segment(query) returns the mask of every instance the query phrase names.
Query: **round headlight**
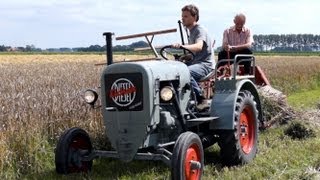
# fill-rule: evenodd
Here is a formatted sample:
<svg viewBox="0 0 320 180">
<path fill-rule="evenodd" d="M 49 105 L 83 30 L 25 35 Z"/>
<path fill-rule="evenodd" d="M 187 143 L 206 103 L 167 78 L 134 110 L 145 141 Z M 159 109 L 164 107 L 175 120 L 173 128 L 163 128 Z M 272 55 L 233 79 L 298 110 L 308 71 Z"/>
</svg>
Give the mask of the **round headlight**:
<svg viewBox="0 0 320 180">
<path fill-rule="evenodd" d="M 174 93 L 173 90 L 170 86 L 166 86 L 162 88 L 160 92 L 160 96 L 163 101 L 170 101 L 173 97 Z"/>
<path fill-rule="evenodd" d="M 84 93 L 84 99 L 86 103 L 90 104 L 94 104 L 98 97 L 97 93 L 95 91 L 88 89 L 90 90 L 86 90 Z"/>
</svg>

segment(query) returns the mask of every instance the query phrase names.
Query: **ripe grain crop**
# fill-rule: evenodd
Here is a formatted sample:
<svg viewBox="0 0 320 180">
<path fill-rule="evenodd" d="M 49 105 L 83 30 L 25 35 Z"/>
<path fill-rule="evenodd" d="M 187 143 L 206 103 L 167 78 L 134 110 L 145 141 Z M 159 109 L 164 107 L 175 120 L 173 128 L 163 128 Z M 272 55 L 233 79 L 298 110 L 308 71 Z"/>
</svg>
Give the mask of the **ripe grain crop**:
<svg viewBox="0 0 320 180">
<path fill-rule="evenodd" d="M 91 136 L 98 141 L 103 138 L 104 132 L 99 109 L 93 110 L 85 104 L 81 97 L 81 93 L 87 88 L 98 88 L 100 79 L 100 74 L 103 66 L 94 66 L 95 63 L 105 62 L 105 56 L 101 55 L 1 55 L 0 59 L 0 165 L 1 177 L 6 178 L 15 178 L 27 173 L 36 173 L 49 166 L 52 167 L 53 163 L 53 146 L 60 134 L 69 127 L 76 126 L 81 127 L 91 132 Z M 116 56 L 115 59 L 124 59 L 124 57 Z M 128 58 L 136 58 L 134 55 Z"/>
<path fill-rule="evenodd" d="M 298 92 L 305 90 L 309 90 L 314 89 L 320 87 L 320 56 L 257 56 L 257 64 L 261 66 L 264 70 L 268 77 L 272 85 L 282 91 L 286 94 L 289 95 L 293 93 Z"/>
</svg>

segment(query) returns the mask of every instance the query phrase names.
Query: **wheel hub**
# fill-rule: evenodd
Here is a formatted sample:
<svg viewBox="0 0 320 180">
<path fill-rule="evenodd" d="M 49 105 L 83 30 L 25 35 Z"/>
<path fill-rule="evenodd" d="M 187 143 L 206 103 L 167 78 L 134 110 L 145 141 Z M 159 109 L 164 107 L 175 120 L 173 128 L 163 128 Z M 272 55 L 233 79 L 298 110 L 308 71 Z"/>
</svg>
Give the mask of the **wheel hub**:
<svg viewBox="0 0 320 180">
<path fill-rule="evenodd" d="M 87 143 L 82 137 L 76 137 L 71 144 L 69 148 L 69 153 L 70 155 L 68 159 L 69 159 L 69 166 L 70 172 L 79 172 L 84 171 L 84 172 L 88 171 L 88 161 L 83 161 L 82 158 L 83 154 L 81 152 L 82 149 L 87 149 L 88 145 L 88 141 Z M 88 152 L 88 150 L 85 151 Z"/>
<path fill-rule="evenodd" d="M 193 146 L 189 147 L 186 153 L 185 166 L 185 171 L 186 179 L 189 180 L 198 179 L 198 177 L 200 177 L 201 168 L 200 157 L 199 148 L 195 145 L 191 145 Z"/>
<path fill-rule="evenodd" d="M 248 125 L 242 124 L 240 128 L 241 136 L 246 136 L 247 134 L 247 126 Z"/>
<path fill-rule="evenodd" d="M 191 160 L 190 162 L 190 166 L 191 170 L 194 170 L 201 169 L 201 163 L 199 161 L 195 161 Z"/>
<path fill-rule="evenodd" d="M 82 164 L 80 155 L 80 151 L 76 149 L 72 148 L 71 147 L 69 153 L 71 154 L 70 158 L 71 158 L 70 162 L 76 166 L 76 167 L 81 168 Z"/>
</svg>

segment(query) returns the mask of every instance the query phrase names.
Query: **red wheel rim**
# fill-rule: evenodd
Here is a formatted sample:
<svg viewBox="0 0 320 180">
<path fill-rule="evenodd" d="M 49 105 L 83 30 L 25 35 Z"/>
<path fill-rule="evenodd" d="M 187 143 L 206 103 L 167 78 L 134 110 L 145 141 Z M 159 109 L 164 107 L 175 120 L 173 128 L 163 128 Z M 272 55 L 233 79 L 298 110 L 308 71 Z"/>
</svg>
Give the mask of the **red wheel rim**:
<svg viewBox="0 0 320 180">
<path fill-rule="evenodd" d="M 201 168 L 202 167 L 198 168 L 194 168 L 192 165 L 192 163 L 200 163 L 200 166 L 202 166 L 201 164 L 201 160 L 200 149 L 197 144 L 192 144 L 187 150 L 185 160 L 185 174 L 186 180 L 195 180 L 200 178 Z"/>
<path fill-rule="evenodd" d="M 251 151 L 253 147 L 255 138 L 255 129 L 254 125 L 255 117 L 253 111 L 251 107 L 246 105 L 240 115 L 240 125 L 239 132 L 240 144 L 242 149 L 244 153 L 249 154 Z"/>
<path fill-rule="evenodd" d="M 86 140 L 81 137 L 77 137 L 75 138 L 74 138 L 69 147 L 69 156 L 73 156 L 73 153 L 80 149 L 85 150 L 90 150 L 90 143 L 86 141 Z M 68 162 L 68 168 L 69 172 L 73 173 L 80 172 L 85 172 L 89 171 L 89 161 L 81 161 L 81 166 L 79 167 L 75 164 L 73 157 L 71 157 L 71 162 Z"/>
</svg>

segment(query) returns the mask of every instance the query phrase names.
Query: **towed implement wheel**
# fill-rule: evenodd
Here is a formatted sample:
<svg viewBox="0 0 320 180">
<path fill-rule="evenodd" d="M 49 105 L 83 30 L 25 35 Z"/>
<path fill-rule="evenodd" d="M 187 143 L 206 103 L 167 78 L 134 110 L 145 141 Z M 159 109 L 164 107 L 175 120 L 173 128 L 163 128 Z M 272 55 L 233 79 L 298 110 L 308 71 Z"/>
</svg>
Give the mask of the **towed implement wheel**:
<svg viewBox="0 0 320 180">
<path fill-rule="evenodd" d="M 179 136 L 175 144 L 173 152 L 172 161 L 171 173 L 172 179 L 176 179 L 178 180 L 182 179 L 189 180 L 196 180 L 201 179 L 202 173 L 203 173 L 204 161 L 204 156 L 203 147 L 200 139 L 199 136 L 194 133 L 190 132 L 185 132 Z"/>
<path fill-rule="evenodd" d="M 237 99 L 234 114 L 234 130 L 229 130 L 221 132 L 219 141 L 219 145 L 221 149 L 221 155 L 223 160 L 226 165 L 232 165 L 243 164 L 248 163 L 253 160 L 257 152 L 258 134 L 258 122 L 259 124 L 258 116 L 258 112 L 255 101 L 253 95 L 249 91 L 245 90 L 246 91 L 240 91 Z"/>
<path fill-rule="evenodd" d="M 83 129 L 77 128 L 72 128 L 67 130 L 66 130 L 60 138 L 57 145 L 55 153 L 55 160 L 56 172 L 60 174 L 78 173 L 83 172 L 90 172 L 92 165 L 92 161 L 83 161 L 80 157 L 86 156 L 90 154 L 92 150 L 92 145 L 89 137 L 87 133 Z"/>
</svg>

